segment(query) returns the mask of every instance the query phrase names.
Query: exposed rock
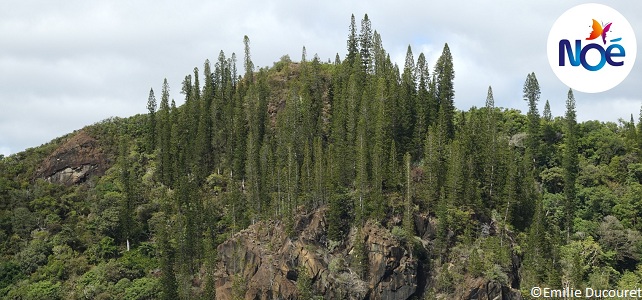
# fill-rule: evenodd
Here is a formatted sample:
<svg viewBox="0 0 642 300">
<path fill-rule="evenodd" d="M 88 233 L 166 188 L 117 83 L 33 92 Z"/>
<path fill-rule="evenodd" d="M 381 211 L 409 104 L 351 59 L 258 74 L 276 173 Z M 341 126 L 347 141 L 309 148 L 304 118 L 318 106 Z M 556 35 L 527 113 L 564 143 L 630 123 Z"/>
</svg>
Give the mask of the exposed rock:
<svg viewBox="0 0 642 300">
<path fill-rule="evenodd" d="M 325 208 L 300 216 L 294 222 L 295 238 L 287 237 L 285 224 L 273 221 L 261 221 L 236 234 L 218 247 L 218 261 L 215 275 L 217 299 L 232 299 L 238 297 L 246 299 L 299 299 L 298 281 L 304 276 L 310 276 L 312 294 L 327 299 L 365 299 L 374 300 L 383 299 L 402 300 L 416 297 L 421 300 L 427 295 L 425 289 L 430 288 L 431 276 L 435 276 L 434 270 L 428 270 L 429 263 L 413 256 L 407 245 L 392 234 L 390 230 L 372 222 L 368 222 L 360 228 L 361 234 L 357 234 L 357 228 L 353 228 L 347 239 L 338 244 L 328 241 Z M 484 299 L 509 300 L 522 299 L 519 291 L 499 282 L 481 278 L 472 278 L 466 274 L 450 294 L 439 294 L 439 299 Z M 357 267 L 357 236 L 362 236 L 364 249 L 367 254 L 367 265 L 364 272 L 365 276 L 361 279 Z M 434 221 L 426 216 L 416 220 L 416 224 L 422 224 L 424 237 L 431 236 L 435 226 Z M 424 247 L 426 255 L 432 241 L 415 237 L 414 247 Z M 450 261 L 450 265 L 464 263 L 461 261 Z"/>
<path fill-rule="evenodd" d="M 364 281 L 348 266 L 351 259 L 354 241 L 354 234 L 339 251 L 330 252 L 325 245 L 327 230 L 323 209 L 298 219 L 295 227 L 299 233 L 295 240 L 286 236 L 284 224 L 275 222 L 260 222 L 240 232 L 218 247 L 219 259 L 216 276 L 217 299 L 232 299 L 234 280 L 240 280 L 246 283 L 244 299 L 298 299 L 297 279 L 301 277 L 300 270 L 305 269 L 312 280 L 313 294 L 329 299 L 407 299 L 416 292 L 417 262 L 401 244 L 384 228 L 376 224 L 368 223 L 361 229 L 368 257 L 367 277 Z"/>
<path fill-rule="evenodd" d="M 63 184 L 68 186 L 86 181 L 89 176 L 98 175 L 102 175 L 108 169 L 110 162 L 106 157 L 96 140 L 84 131 L 81 131 L 70 138 L 45 159 L 35 173 L 35 178 L 42 178 L 53 183 Z"/>
<path fill-rule="evenodd" d="M 469 286 L 468 293 L 461 299 L 478 300 L 511 300 L 522 299 L 521 294 L 516 290 L 510 288 L 495 281 L 491 281 L 479 278 L 470 283 L 466 285 Z"/>
</svg>

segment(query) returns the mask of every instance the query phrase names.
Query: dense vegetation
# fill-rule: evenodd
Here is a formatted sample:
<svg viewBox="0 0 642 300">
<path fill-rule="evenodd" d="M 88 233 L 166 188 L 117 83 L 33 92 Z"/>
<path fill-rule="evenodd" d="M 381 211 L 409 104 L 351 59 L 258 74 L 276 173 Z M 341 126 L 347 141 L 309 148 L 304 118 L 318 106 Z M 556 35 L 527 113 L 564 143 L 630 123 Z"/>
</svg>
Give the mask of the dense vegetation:
<svg viewBox="0 0 642 300">
<path fill-rule="evenodd" d="M 150 113 L 125 119 L 113 118 L 85 128 L 117 162 L 104 175 L 70 187 L 53 184 L 33 175 L 40 162 L 66 138 L 1 159 L 0 172 L 0 295 L 9 299 L 88 299 L 213 298 L 216 246 L 236 232 L 261 219 L 278 219 L 290 223 L 296 214 L 327 206 L 329 240 L 343 240 L 351 227 L 375 219 L 398 236 L 414 237 L 416 215 L 436 219 L 436 237 L 428 250 L 431 269 L 442 269 L 434 289 L 422 295 L 451 291 L 464 276 L 485 277 L 526 291 L 534 285 L 584 287 L 636 287 L 642 284 L 642 221 L 642 121 L 600 122 L 576 123 L 575 100 L 571 90 L 566 97 L 566 115 L 553 118 L 547 101 L 542 115 L 538 112 L 540 89 L 535 73 L 528 74 L 522 90 L 529 109 L 526 115 L 516 110 L 496 108 L 490 86 L 484 103 L 465 111 L 455 110 L 454 63 L 447 43 L 431 72 L 423 52 L 415 57 L 409 45 L 404 66 L 393 65 L 366 14 L 359 30 L 352 16 L 345 58 L 325 63 L 316 56 L 309 60 L 304 47 L 299 63 L 285 56 L 271 67 L 255 70 L 251 59 L 249 38 L 245 37 L 244 76 L 237 75 L 235 54 L 228 59 L 222 50 L 213 65 L 208 61 L 185 77 L 180 88 L 186 102 L 179 107 L 170 98 L 167 80 L 162 84 L 159 104 L 152 89 L 146 102 Z M 452 268 L 445 263 L 455 257 L 464 261 Z M 518 279 L 507 276 L 515 266 L 519 271 Z M 514 267 L 513 255 L 521 259 Z"/>
</svg>

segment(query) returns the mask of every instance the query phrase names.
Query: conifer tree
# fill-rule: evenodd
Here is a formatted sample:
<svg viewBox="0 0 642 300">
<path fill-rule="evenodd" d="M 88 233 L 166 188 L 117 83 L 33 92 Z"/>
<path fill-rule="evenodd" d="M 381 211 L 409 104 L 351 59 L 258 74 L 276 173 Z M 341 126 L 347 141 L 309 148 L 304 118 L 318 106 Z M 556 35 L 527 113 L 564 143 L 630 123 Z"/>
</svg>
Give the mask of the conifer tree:
<svg viewBox="0 0 642 300">
<path fill-rule="evenodd" d="M 532 225 L 528 228 L 523 266 L 524 272 L 522 278 L 524 284 L 540 284 L 545 282 L 549 283 L 558 284 L 552 281 L 549 274 L 554 273 L 554 267 L 552 263 L 555 259 L 555 254 L 551 247 L 549 235 L 552 229 L 547 222 L 547 217 L 541 199 L 537 199 Z"/>
<path fill-rule="evenodd" d="M 422 154 L 421 151 L 432 116 L 431 107 L 432 98 L 429 91 L 429 75 L 427 62 L 424 54 L 421 52 L 417 60 L 416 75 L 415 75 L 418 84 L 417 88 L 416 107 L 415 111 L 416 119 L 414 127 L 412 146 L 414 159 L 418 161 Z"/>
<path fill-rule="evenodd" d="M 416 112 L 415 109 L 416 87 L 415 66 L 414 59 L 410 45 L 409 45 L 407 49 L 404 69 L 401 78 L 401 86 L 399 92 L 399 96 L 397 100 L 397 110 L 393 112 L 396 116 L 396 121 L 394 133 L 398 149 L 400 153 L 410 152 L 413 148 L 412 141 L 412 137 Z"/>
<path fill-rule="evenodd" d="M 358 39 L 356 29 L 356 24 L 354 14 L 352 14 L 351 17 L 351 22 L 349 28 L 349 34 L 347 42 L 347 47 L 348 53 L 346 59 L 348 63 L 348 65 L 352 65 L 356 56 L 356 55 L 359 51 L 358 46 Z"/>
<path fill-rule="evenodd" d="M 369 19 L 367 14 L 365 14 L 361 22 L 361 31 L 359 36 L 360 48 L 360 52 L 363 68 L 367 73 L 373 73 L 373 64 L 372 60 L 373 52 L 373 41 L 371 23 Z"/>
<path fill-rule="evenodd" d="M 529 109 L 527 115 L 528 120 L 527 129 L 527 135 L 526 144 L 527 150 L 530 155 L 533 162 L 533 168 L 538 166 L 540 146 L 540 118 L 537 106 L 540 96 L 540 88 L 535 73 L 530 73 L 528 75 L 523 88 L 524 100 L 528 102 Z"/>
<path fill-rule="evenodd" d="M 460 158 L 459 162 L 461 165 L 460 169 L 461 191 L 461 198 L 464 204 L 473 209 L 482 216 L 486 212 L 480 200 L 481 200 L 479 187 L 482 181 L 483 164 L 484 156 L 481 152 L 487 142 L 482 132 L 483 131 L 482 118 L 477 109 L 473 107 L 467 114 L 463 112 L 461 113 L 460 130 L 460 136 L 457 140 L 461 143 Z"/>
<path fill-rule="evenodd" d="M 638 139 L 637 135 L 636 126 L 634 119 L 633 114 L 630 114 L 630 120 L 626 126 L 626 140 L 629 149 L 636 149 L 637 147 L 637 143 Z"/>
<path fill-rule="evenodd" d="M 577 193 L 575 186 L 579 171 L 578 148 L 578 143 L 575 106 L 575 99 L 572 90 L 569 89 L 566 105 L 565 121 L 566 125 L 565 146 L 563 163 L 564 169 L 564 177 L 565 211 L 565 222 L 564 226 L 567 233 L 567 238 L 569 237 L 572 229 L 575 206 L 575 200 Z"/>
<path fill-rule="evenodd" d="M 287 221 L 287 230 L 290 234 L 293 233 L 293 226 L 294 214 L 299 204 L 298 202 L 299 192 L 299 170 L 298 163 L 296 160 L 295 153 L 292 145 L 287 145 L 287 159 L 285 168 L 286 184 L 286 194 L 285 217 Z"/>
<path fill-rule="evenodd" d="M 495 108 L 495 103 L 492 88 L 493 87 L 489 86 L 486 99 L 485 106 L 487 109 L 491 110 Z"/>
<path fill-rule="evenodd" d="M 343 170 L 343 177 L 347 182 L 355 177 L 356 165 L 356 148 L 355 146 L 357 142 L 357 126 L 360 116 L 360 107 L 361 99 L 363 94 L 362 89 L 362 83 L 360 79 L 360 75 L 358 71 L 361 67 L 360 58 L 360 54 L 358 52 L 353 66 L 355 71 L 350 75 L 344 96 L 346 109 L 345 116 L 346 127 L 345 144 L 342 155 L 346 163 L 342 168 Z"/>
<path fill-rule="evenodd" d="M 253 206 L 249 207 L 251 210 L 251 217 L 252 223 L 256 222 L 262 211 L 262 201 L 260 193 L 261 188 L 260 186 L 259 153 L 259 144 L 257 140 L 255 130 L 249 130 L 247 141 L 247 152 L 245 164 L 245 174 L 247 177 L 247 181 L 246 185 L 248 189 L 247 198 L 247 203 L 253 203 Z"/>
<path fill-rule="evenodd" d="M 191 167 L 195 168 L 197 163 L 196 156 L 198 154 L 197 147 L 198 142 L 197 137 L 201 114 L 200 109 L 202 108 L 201 101 L 201 93 L 199 77 L 199 70 L 196 66 L 193 70 L 192 85 L 190 91 L 189 104 L 186 100 L 186 118 L 190 118 L 185 130 L 190 133 L 190 137 L 188 145 L 192 148 L 190 151 L 188 158 Z"/>
<path fill-rule="evenodd" d="M 385 90 L 385 79 L 381 76 L 378 81 L 374 101 L 374 112 L 375 116 L 374 127 L 374 138 L 372 143 L 371 156 L 371 166 L 372 182 L 371 187 L 372 191 L 371 196 L 372 200 L 371 203 L 372 217 L 379 218 L 383 217 L 384 211 L 383 186 L 385 167 L 385 157 L 384 150 L 387 140 L 386 132 L 387 122 L 385 104 L 386 99 Z"/>
<path fill-rule="evenodd" d="M 273 192 L 277 186 L 276 167 L 273 149 L 273 140 L 265 137 L 261 146 L 260 153 L 259 167 L 260 169 L 260 191 L 259 191 L 263 206 L 262 211 L 266 217 L 271 211 L 274 206 L 274 196 Z"/>
<path fill-rule="evenodd" d="M 512 150 L 508 159 L 509 163 L 508 172 L 508 182 L 505 186 L 506 190 L 506 211 L 510 215 L 508 221 L 519 230 L 525 230 L 529 225 L 534 213 L 535 198 L 536 194 L 534 189 L 535 185 L 532 168 L 532 162 L 528 160 L 528 155 L 522 155 Z"/>
<path fill-rule="evenodd" d="M 156 116 L 157 104 L 153 89 L 153 87 L 150 91 L 147 104 L 148 114 L 148 130 L 147 135 L 148 139 L 147 144 L 147 152 L 149 153 L 155 150 L 157 137 L 156 134 Z"/>
<path fill-rule="evenodd" d="M 170 235 L 171 225 L 166 214 L 159 225 L 158 234 L 158 252 L 161 275 L 160 281 L 162 293 L 162 299 L 169 300 L 178 299 L 177 284 L 174 267 L 175 263 L 175 251 L 170 242 L 171 238 Z"/>
<path fill-rule="evenodd" d="M 254 65 L 251 59 L 250 48 L 250 42 L 249 38 L 246 34 L 244 37 L 244 50 L 245 56 L 244 60 L 245 76 L 246 80 L 251 83 L 253 80 Z"/>
<path fill-rule="evenodd" d="M 164 79 L 160 106 L 158 112 L 158 128 L 159 160 L 159 173 L 160 181 L 166 185 L 170 186 L 172 181 L 172 176 L 171 147 L 171 126 L 169 100 L 169 86 L 166 79 Z"/>
<path fill-rule="evenodd" d="M 314 161 L 313 165 L 314 179 L 314 183 L 312 188 L 313 192 L 315 207 L 319 207 L 321 205 L 326 203 L 326 194 L 325 190 L 326 184 L 326 173 L 324 159 L 324 154 L 322 142 L 321 137 L 317 136 L 314 140 L 313 145 L 313 149 Z"/>
<path fill-rule="evenodd" d="M 356 151 L 356 186 L 358 202 L 355 206 L 357 215 L 357 220 L 361 222 L 365 222 L 365 214 L 364 203 L 369 198 L 367 194 L 368 188 L 368 174 L 367 169 L 368 159 L 367 155 L 369 147 L 367 143 L 366 130 L 366 120 L 367 116 L 365 112 L 367 107 L 364 104 L 361 108 L 362 112 L 360 115 L 357 128 L 357 135 L 355 143 Z"/>
<path fill-rule="evenodd" d="M 227 62 L 228 68 L 229 66 L 229 72 L 228 70 L 230 81 L 231 87 L 236 88 L 239 76 L 237 73 L 237 69 L 236 64 L 237 61 L 236 54 L 233 52 Z"/>
<path fill-rule="evenodd" d="M 191 99 L 194 103 L 194 112 L 196 117 L 200 117 L 200 115 L 196 113 L 197 111 L 200 107 L 200 101 L 201 93 L 199 77 L 199 70 L 196 66 L 193 70 L 194 75 L 193 78 L 193 83 L 191 91 L 192 95 Z M 198 122 L 195 123 L 198 124 Z"/>
<path fill-rule="evenodd" d="M 552 117 L 550 105 L 549 100 L 546 100 L 543 112 L 543 119 L 546 121 L 550 122 L 552 121 Z"/>
<path fill-rule="evenodd" d="M 399 164 L 397 156 L 398 156 L 394 139 L 391 139 L 390 151 L 389 153 L 387 173 L 388 177 L 386 181 L 388 186 L 396 190 L 401 184 L 401 173 L 399 168 Z"/>
<path fill-rule="evenodd" d="M 314 208 L 312 201 L 313 170 L 312 159 L 312 152 L 309 141 L 305 141 L 303 152 L 303 161 L 301 167 L 300 173 L 300 177 L 301 195 L 304 201 L 302 203 L 307 209 Z"/>
<path fill-rule="evenodd" d="M 203 297 L 207 299 L 216 299 L 216 288 L 215 277 L 217 260 L 216 245 L 214 239 L 212 228 L 207 228 L 205 233 L 204 246 L 204 252 L 205 258 L 203 263 L 205 271 L 205 284 L 204 293 Z"/>
<path fill-rule="evenodd" d="M 368 250 L 366 246 L 365 238 L 363 234 L 362 229 L 359 227 L 355 236 L 354 245 L 354 250 L 353 254 L 354 258 L 354 268 L 357 274 L 361 280 L 367 280 L 368 268 L 369 267 L 368 262 Z"/>
<path fill-rule="evenodd" d="M 172 99 L 170 107 L 170 120 L 169 124 L 170 128 L 170 140 L 169 144 L 170 148 L 169 155 L 169 161 L 171 165 L 169 176 L 170 176 L 171 180 L 170 186 L 173 187 L 175 186 L 176 179 L 179 173 L 180 149 L 179 143 L 180 135 L 180 128 L 178 122 L 179 117 L 179 113 L 174 99 Z"/>
<path fill-rule="evenodd" d="M 486 129 L 486 141 L 483 155 L 485 164 L 483 170 L 485 178 L 484 184 L 487 191 L 487 206 L 493 208 L 496 204 L 494 199 L 496 196 L 496 190 L 498 187 L 496 183 L 499 165 L 499 145 L 498 138 L 497 117 L 495 111 L 495 104 L 493 92 L 491 86 L 489 86 L 486 101 L 487 124 Z"/>
<path fill-rule="evenodd" d="M 451 141 L 454 137 L 455 132 L 454 123 L 454 115 L 455 111 L 454 102 L 454 86 L 453 81 L 455 76 L 452 57 L 448 44 L 446 43 L 440 56 L 436 63 L 434 75 L 436 75 L 436 94 L 439 104 L 439 122 L 441 130 L 443 130 L 446 138 Z"/>
<path fill-rule="evenodd" d="M 193 149 L 192 145 L 194 141 L 195 133 L 197 126 L 194 122 L 193 113 L 195 110 L 194 108 L 192 79 L 192 75 L 187 75 L 182 84 L 181 93 L 185 95 L 185 102 L 177 117 L 177 128 L 176 139 L 177 152 L 174 158 L 177 164 L 177 168 L 174 170 L 179 174 L 185 174 L 192 173 L 192 165 Z"/>
<path fill-rule="evenodd" d="M 411 157 L 410 153 L 406 152 L 404 156 L 404 183 L 405 187 L 404 196 L 404 204 L 403 225 L 405 232 L 411 236 L 415 236 L 414 228 L 414 224 L 413 207 L 412 198 L 411 161 Z"/>
<path fill-rule="evenodd" d="M 430 126 L 428 130 L 424 144 L 424 153 L 423 155 L 424 159 L 425 177 L 423 183 L 423 189 L 425 193 L 425 201 L 424 205 L 430 213 L 439 199 L 439 194 L 441 190 L 441 179 L 444 175 L 442 168 L 441 158 L 442 152 L 436 131 L 436 126 Z"/>
<path fill-rule="evenodd" d="M 381 37 L 379 33 L 375 30 L 373 34 L 373 48 L 372 52 L 373 58 L 372 60 L 374 65 L 373 71 L 376 75 L 383 76 L 385 71 L 386 53 L 383 47 Z"/>
<path fill-rule="evenodd" d="M 331 127 L 330 140 L 333 142 L 328 145 L 327 155 L 329 156 L 327 162 L 330 182 L 327 183 L 336 187 L 341 186 L 347 181 L 345 174 L 347 173 L 346 169 L 349 163 L 345 149 L 348 145 L 347 140 L 347 114 L 348 110 L 347 99 L 343 97 L 340 91 L 343 87 L 344 83 L 342 76 L 343 64 L 337 64 L 333 76 L 332 92 L 334 93 L 333 97 L 331 117 Z"/>
<path fill-rule="evenodd" d="M 444 187 L 445 197 L 447 203 L 456 207 L 464 207 L 468 199 L 465 199 L 466 178 L 464 177 L 465 169 L 464 171 L 465 157 L 462 141 L 457 138 L 448 145 L 449 157 L 448 155 L 446 178 Z"/>
<path fill-rule="evenodd" d="M 213 142 L 213 130 L 212 125 L 213 121 L 212 114 L 212 106 L 214 99 L 214 83 L 213 74 L 211 71 L 209 60 L 205 60 L 204 67 L 205 82 L 198 112 L 200 116 L 196 138 L 197 156 L 196 168 L 197 182 L 200 182 L 208 175 L 212 168 L 212 156 L 213 150 L 212 146 Z"/>
</svg>

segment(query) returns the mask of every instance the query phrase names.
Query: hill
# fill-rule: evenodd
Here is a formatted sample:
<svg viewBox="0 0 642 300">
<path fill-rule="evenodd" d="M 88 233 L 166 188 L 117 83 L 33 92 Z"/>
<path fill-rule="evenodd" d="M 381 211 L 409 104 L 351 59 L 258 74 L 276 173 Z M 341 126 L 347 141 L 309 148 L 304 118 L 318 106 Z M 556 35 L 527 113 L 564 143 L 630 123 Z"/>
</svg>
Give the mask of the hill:
<svg viewBox="0 0 642 300">
<path fill-rule="evenodd" d="M 247 36 L 243 76 L 237 75 L 235 53 L 227 58 L 222 50 L 215 63 L 208 61 L 185 77 L 180 88 L 186 101 L 179 108 L 169 96 L 169 83 L 162 84 L 159 103 L 152 88 L 147 100 L 148 114 L 105 120 L 0 161 L 0 296 L 9 299 L 243 299 L 414 299 L 519 299 L 529 296 L 531 287 L 634 288 L 642 282 L 640 265 L 642 200 L 642 122 L 603 123 L 595 121 L 576 123 L 574 94 L 568 91 L 566 116 L 553 118 L 547 104 L 539 114 L 539 86 L 535 73 L 527 74 L 523 89 L 529 112 L 495 107 L 490 86 L 484 103 L 465 111 L 454 110 L 454 62 L 447 43 L 434 67 L 428 68 L 424 54 L 415 57 L 410 46 L 403 69 L 392 63 L 366 16 L 358 33 L 352 18 L 345 57 L 326 63 L 308 58 L 304 48 L 299 63 L 285 56 L 272 66 L 254 70 Z"/>
</svg>

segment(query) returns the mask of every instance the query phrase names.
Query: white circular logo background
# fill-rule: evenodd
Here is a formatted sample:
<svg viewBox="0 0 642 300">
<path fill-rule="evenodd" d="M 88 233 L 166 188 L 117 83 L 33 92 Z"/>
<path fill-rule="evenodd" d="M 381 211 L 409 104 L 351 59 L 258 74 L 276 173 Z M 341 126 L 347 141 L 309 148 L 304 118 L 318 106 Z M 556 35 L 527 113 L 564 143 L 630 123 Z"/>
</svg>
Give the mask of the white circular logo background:
<svg viewBox="0 0 642 300">
<path fill-rule="evenodd" d="M 596 93 L 606 91 L 620 84 L 629 74 L 634 64 L 637 51 L 637 45 L 634 32 L 628 21 L 616 10 L 606 5 L 591 3 L 576 6 L 568 10 L 559 17 L 553 25 L 548 36 L 547 51 L 549 62 L 555 74 L 564 84 L 577 91 L 589 93 Z M 615 62 L 623 62 L 622 66 L 612 66 L 607 61 L 601 69 L 594 71 L 588 70 L 580 64 L 576 66 L 572 66 L 569 59 L 569 51 L 566 46 L 560 52 L 560 40 L 568 40 L 572 52 L 570 56 L 574 58 L 581 56 L 576 49 L 576 40 L 581 40 L 581 49 L 590 44 L 597 44 L 605 50 L 611 45 L 618 44 L 625 50 L 625 56 L 611 58 Z M 591 66 L 597 66 L 602 58 L 598 49 L 593 48 L 586 51 L 586 63 Z M 593 20 L 597 21 L 603 29 L 608 29 L 604 43 L 601 35 L 592 40 L 586 40 L 593 32 Z M 561 54 L 565 62 L 564 66 L 559 66 Z M 612 54 L 619 53 L 618 49 L 613 49 Z"/>
</svg>

